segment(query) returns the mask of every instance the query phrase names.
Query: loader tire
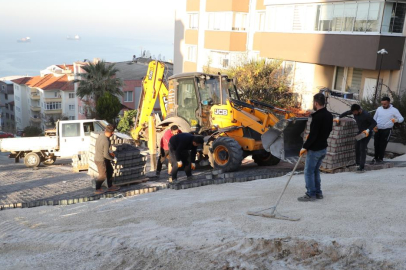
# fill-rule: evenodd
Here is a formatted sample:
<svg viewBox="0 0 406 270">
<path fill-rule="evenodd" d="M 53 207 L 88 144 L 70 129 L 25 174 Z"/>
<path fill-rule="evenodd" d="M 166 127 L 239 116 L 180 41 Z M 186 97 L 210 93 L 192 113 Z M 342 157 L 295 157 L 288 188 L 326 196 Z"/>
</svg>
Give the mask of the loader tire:
<svg viewBox="0 0 406 270">
<path fill-rule="evenodd" d="M 27 154 L 26 154 L 24 158 L 24 163 L 26 167 L 38 167 L 41 162 L 41 158 L 40 158 L 39 154 L 35 153 L 36 152 L 31 152 Z"/>
<path fill-rule="evenodd" d="M 263 153 L 259 154 L 252 155 L 252 157 L 255 163 L 259 166 L 273 166 L 277 165 L 280 161 L 280 159 L 272 155 L 271 153 L 267 152 L 264 149 Z"/>
<path fill-rule="evenodd" d="M 216 169 L 220 169 L 224 172 L 228 172 L 235 171 L 240 167 L 243 159 L 243 151 L 241 147 L 238 142 L 233 139 L 229 137 L 219 137 L 213 142 L 212 149 L 213 150 L 212 154 L 212 158 L 210 158 L 211 164 L 212 162 L 212 167 Z"/>
</svg>

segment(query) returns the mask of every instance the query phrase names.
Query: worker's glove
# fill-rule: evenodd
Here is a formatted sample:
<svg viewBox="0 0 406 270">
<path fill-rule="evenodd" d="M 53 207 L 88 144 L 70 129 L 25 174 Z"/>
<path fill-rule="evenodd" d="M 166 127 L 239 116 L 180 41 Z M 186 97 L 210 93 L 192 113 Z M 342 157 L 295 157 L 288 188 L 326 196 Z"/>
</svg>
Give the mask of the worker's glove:
<svg viewBox="0 0 406 270">
<path fill-rule="evenodd" d="M 365 130 L 361 133 L 364 133 L 367 138 L 369 135 L 370 130 L 368 129 Z"/>
<path fill-rule="evenodd" d="M 116 159 L 118 158 L 114 157 L 113 162 L 115 164 L 116 164 L 118 160 Z"/>
<path fill-rule="evenodd" d="M 112 152 L 110 152 L 109 155 L 113 158 L 115 158 L 115 154 Z"/>
<path fill-rule="evenodd" d="M 376 125 L 373 130 L 374 132 L 378 132 L 378 127 Z"/>
<path fill-rule="evenodd" d="M 178 161 L 177 164 L 178 168 L 181 168 L 183 165 L 182 161 Z"/>
<path fill-rule="evenodd" d="M 337 117 L 333 119 L 333 122 L 336 122 L 338 125 L 340 123 L 340 119 L 341 118 Z"/>
<path fill-rule="evenodd" d="M 397 123 L 399 121 L 395 118 L 393 118 L 391 119 L 392 123 Z"/>
<path fill-rule="evenodd" d="M 195 163 L 191 163 L 191 169 L 194 170 L 196 169 L 196 167 Z"/>
<path fill-rule="evenodd" d="M 307 153 L 307 149 L 302 148 L 300 151 L 299 157 L 300 156 L 302 156 Z"/>
</svg>

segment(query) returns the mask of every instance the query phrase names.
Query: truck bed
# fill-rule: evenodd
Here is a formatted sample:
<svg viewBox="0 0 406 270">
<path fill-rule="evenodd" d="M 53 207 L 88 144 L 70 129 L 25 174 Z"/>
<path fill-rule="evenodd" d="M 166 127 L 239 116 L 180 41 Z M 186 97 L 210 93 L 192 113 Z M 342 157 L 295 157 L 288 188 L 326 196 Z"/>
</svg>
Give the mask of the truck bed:
<svg viewBox="0 0 406 270">
<path fill-rule="evenodd" d="M 42 136 L 44 137 L 34 137 L 18 138 L 14 138 L 0 139 L 0 148 L 1 152 L 12 152 L 27 151 L 31 151 L 38 152 L 36 151 L 55 149 L 58 147 L 58 137 L 48 137 Z"/>
</svg>

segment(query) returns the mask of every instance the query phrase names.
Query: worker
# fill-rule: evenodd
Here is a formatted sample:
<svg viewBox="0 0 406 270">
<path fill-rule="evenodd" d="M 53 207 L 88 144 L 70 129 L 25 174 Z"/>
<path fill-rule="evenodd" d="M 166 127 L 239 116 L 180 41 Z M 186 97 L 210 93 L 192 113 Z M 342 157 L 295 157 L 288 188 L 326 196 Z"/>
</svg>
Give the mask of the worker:
<svg viewBox="0 0 406 270">
<path fill-rule="evenodd" d="M 353 115 L 358 127 L 359 134 L 364 133 L 365 137 L 361 139 L 356 141 L 355 150 L 356 148 L 356 157 L 357 173 L 361 173 L 365 172 L 364 168 L 366 159 L 367 151 L 367 147 L 373 133 L 373 130 L 377 123 L 369 113 L 361 108 L 359 104 L 353 104 L 350 109 L 350 110 L 343 113 L 333 120 L 339 124 L 340 119 L 346 116 Z"/>
<path fill-rule="evenodd" d="M 168 144 L 171 137 L 178 134 L 182 132 L 177 125 L 173 125 L 170 129 L 166 130 L 160 142 L 160 155 L 158 159 L 156 175 L 159 176 L 162 169 L 162 165 L 164 161 L 168 158 L 169 154 L 169 148 Z M 170 163 L 169 158 L 168 160 L 168 166 Z M 168 169 L 168 173 L 170 173 L 170 169 Z"/>
<path fill-rule="evenodd" d="M 386 148 L 392 132 L 393 127 L 395 123 L 401 123 L 405 120 L 400 113 L 390 102 L 390 97 L 383 97 L 381 100 L 381 104 L 382 106 L 378 108 L 374 116 L 374 119 L 377 123 L 377 128 L 375 129 L 374 144 L 374 151 L 375 149 L 374 158 L 372 164 L 382 164 Z"/>
<path fill-rule="evenodd" d="M 114 127 L 111 125 L 107 125 L 104 132 L 99 135 L 96 141 L 95 150 L 95 155 L 94 159 L 98 170 L 98 177 L 96 180 L 96 189 L 95 194 L 102 194 L 106 191 L 102 187 L 103 182 L 107 179 L 107 183 L 108 187 L 107 191 L 115 191 L 119 190 L 119 187 L 113 185 L 112 182 L 113 168 L 111 162 L 117 163 L 117 159 L 114 154 L 109 152 L 110 146 L 110 138 L 114 132 Z"/>
<path fill-rule="evenodd" d="M 197 150 L 197 146 L 203 144 L 203 136 L 193 135 L 189 133 L 181 133 L 172 137 L 169 141 L 169 149 L 170 161 L 172 165 L 172 169 L 171 173 L 170 182 L 177 183 L 177 173 L 179 168 L 184 167 L 187 178 L 189 181 L 192 177 L 191 170 L 195 170 L 195 161 Z"/>
<path fill-rule="evenodd" d="M 318 94 L 314 95 L 313 102 L 313 108 L 315 111 L 311 116 L 310 133 L 300 152 L 300 156 L 301 156 L 307 153 L 304 173 L 307 192 L 304 196 L 298 198 L 299 201 L 307 202 L 308 201 L 313 201 L 317 199 L 323 199 L 323 196 L 321 188 L 321 181 L 319 168 L 320 168 L 322 161 L 326 155 L 328 145 L 327 140 L 332 130 L 333 122 L 333 115 L 325 108 L 325 96 L 319 92 Z"/>
</svg>

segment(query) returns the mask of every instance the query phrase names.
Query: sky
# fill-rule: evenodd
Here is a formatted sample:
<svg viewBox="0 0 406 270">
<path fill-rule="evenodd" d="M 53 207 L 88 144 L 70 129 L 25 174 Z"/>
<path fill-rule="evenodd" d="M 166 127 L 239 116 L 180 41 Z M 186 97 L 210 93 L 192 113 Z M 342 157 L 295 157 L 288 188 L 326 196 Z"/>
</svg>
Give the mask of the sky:
<svg viewBox="0 0 406 270">
<path fill-rule="evenodd" d="M 77 34 L 84 37 L 124 38 L 159 42 L 163 40 L 170 41 L 173 45 L 174 27 L 175 0 L 51 0 L 0 0 L 0 36 L 12 36 L 17 39 L 27 36 L 56 37 L 64 37 Z"/>
</svg>

